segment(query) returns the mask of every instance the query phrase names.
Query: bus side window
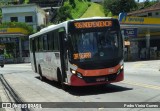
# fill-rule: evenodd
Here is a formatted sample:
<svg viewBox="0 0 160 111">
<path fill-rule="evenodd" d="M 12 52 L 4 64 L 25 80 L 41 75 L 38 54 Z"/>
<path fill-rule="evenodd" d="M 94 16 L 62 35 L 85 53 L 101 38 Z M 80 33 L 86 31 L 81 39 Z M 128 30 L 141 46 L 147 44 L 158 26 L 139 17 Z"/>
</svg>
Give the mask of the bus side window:
<svg viewBox="0 0 160 111">
<path fill-rule="evenodd" d="M 52 32 L 51 31 L 48 35 L 48 44 L 49 48 L 47 49 L 52 50 L 54 49 L 54 44 L 53 40 L 54 38 L 54 33 Z"/>
<path fill-rule="evenodd" d="M 54 49 L 55 51 L 59 51 L 59 34 L 57 29 L 54 33 Z"/>
<path fill-rule="evenodd" d="M 44 35 L 43 36 L 43 49 L 47 51 L 48 49 L 48 35 L 46 34 Z"/>
<path fill-rule="evenodd" d="M 39 44 L 38 46 L 39 42 L 38 39 L 40 38 L 36 37 L 35 40 L 35 52 L 36 50 L 38 53 L 39 48 Z"/>
<path fill-rule="evenodd" d="M 40 36 L 39 39 L 39 51 L 43 51 L 43 36 Z"/>
</svg>

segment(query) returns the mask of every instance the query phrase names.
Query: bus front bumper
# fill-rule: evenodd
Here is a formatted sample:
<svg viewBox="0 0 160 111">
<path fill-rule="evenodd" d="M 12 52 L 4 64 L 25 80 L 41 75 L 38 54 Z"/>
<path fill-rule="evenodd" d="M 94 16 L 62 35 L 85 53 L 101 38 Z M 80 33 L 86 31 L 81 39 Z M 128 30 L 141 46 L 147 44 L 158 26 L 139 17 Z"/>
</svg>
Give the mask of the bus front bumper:
<svg viewBox="0 0 160 111">
<path fill-rule="evenodd" d="M 105 77 L 100 77 L 102 76 L 98 77 L 92 77 L 84 78 L 80 78 L 75 75 L 72 75 L 71 78 L 71 84 L 69 85 L 74 86 L 88 86 L 95 85 L 106 84 L 116 82 L 122 81 L 124 78 L 124 71 L 123 70 L 117 75 L 118 74 L 114 75 L 116 74 L 111 74 Z M 99 79 L 99 81 L 95 81 L 98 79 Z M 104 78 L 108 78 L 109 79 L 104 79 Z M 109 76 L 111 77 L 108 77 Z"/>
</svg>

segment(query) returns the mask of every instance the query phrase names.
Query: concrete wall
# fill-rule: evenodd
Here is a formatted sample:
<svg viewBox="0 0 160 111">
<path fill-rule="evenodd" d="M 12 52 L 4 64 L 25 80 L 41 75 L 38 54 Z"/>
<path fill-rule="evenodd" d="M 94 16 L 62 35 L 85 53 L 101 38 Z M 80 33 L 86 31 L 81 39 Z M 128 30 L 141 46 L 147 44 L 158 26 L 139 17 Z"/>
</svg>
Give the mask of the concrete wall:
<svg viewBox="0 0 160 111">
<path fill-rule="evenodd" d="M 27 12 L 31 12 L 35 11 L 35 5 L 16 5 L 18 6 L 14 5 L 16 6 L 8 6 L 2 7 L 2 13 L 8 14 L 15 13 L 20 13 Z"/>
<path fill-rule="evenodd" d="M 37 22 L 38 26 L 43 25 L 43 24 L 46 25 L 46 17 L 45 13 L 40 10 L 37 9 Z"/>
</svg>

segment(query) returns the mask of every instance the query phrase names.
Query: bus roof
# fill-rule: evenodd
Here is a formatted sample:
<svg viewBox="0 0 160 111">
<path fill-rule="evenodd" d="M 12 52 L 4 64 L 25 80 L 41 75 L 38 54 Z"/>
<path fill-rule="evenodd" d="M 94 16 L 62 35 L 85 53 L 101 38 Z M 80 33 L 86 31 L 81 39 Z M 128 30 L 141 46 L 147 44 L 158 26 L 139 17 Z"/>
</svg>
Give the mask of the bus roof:
<svg viewBox="0 0 160 111">
<path fill-rule="evenodd" d="M 73 21 L 84 20 L 88 20 L 101 19 L 114 19 L 116 18 L 108 17 L 91 17 L 89 18 L 82 18 L 70 20 L 68 21 Z"/>
<path fill-rule="evenodd" d="M 46 33 L 55 29 L 57 29 L 63 27 L 67 28 L 67 23 L 70 22 L 79 21 L 83 20 L 81 21 L 86 20 L 91 20 L 104 19 L 115 19 L 117 18 L 107 17 L 92 17 L 88 18 L 82 18 L 70 20 L 66 21 L 56 25 L 51 25 L 42 29 L 38 32 L 29 36 L 29 38 L 32 38 L 42 34 Z"/>
<path fill-rule="evenodd" d="M 67 25 L 67 21 L 63 22 L 59 24 L 55 25 L 51 25 L 40 30 L 40 31 L 29 36 L 29 38 L 32 38 L 37 36 L 51 31 L 52 30 L 57 29 L 61 27 L 66 27 Z"/>
</svg>

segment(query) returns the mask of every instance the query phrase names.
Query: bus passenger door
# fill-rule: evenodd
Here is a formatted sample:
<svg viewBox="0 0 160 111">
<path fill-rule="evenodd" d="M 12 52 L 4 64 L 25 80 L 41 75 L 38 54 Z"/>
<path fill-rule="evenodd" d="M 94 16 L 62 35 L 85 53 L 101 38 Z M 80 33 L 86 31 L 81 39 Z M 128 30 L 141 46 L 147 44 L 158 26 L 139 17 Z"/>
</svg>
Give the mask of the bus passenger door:
<svg viewBox="0 0 160 111">
<path fill-rule="evenodd" d="M 36 45 L 35 40 L 36 39 L 33 39 L 31 45 L 32 43 L 32 49 L 33 57 L 33 61 L 32 59 L 34 66 L 35 72 L 37 72 L 36 57 L 35 54 L 36 48 L 35 43 Z"/>
<path fill-rule="evenodd" d="M 65 30 L 63 29 L 64 30 L 59 30 L 59 34 L 60 42 L 59 40 L 60 44 L 60 57 L 61 63 L 62 77 L 63 82 L 65 82 L 65 78 L 68 76 L 66 76 L 67 66 L 67 61 L 66 63 L 67 59 L 67 49 L 65 45 L 65 39 L 64 41 L 65 35 Z"/>
</svg>

